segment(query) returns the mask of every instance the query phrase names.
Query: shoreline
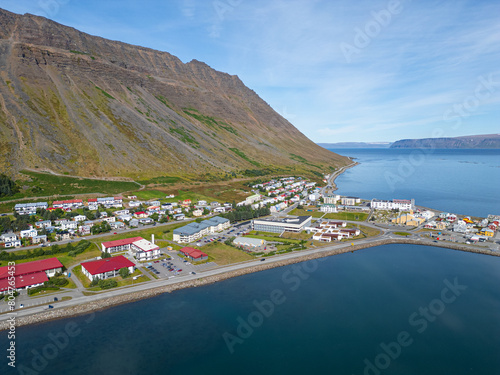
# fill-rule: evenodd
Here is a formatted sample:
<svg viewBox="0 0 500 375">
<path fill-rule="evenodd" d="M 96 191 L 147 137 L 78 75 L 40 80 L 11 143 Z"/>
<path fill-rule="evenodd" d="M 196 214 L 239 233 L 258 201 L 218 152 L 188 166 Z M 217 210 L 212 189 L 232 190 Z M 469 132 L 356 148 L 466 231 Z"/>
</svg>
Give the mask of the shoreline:
<svg viewBox="0 0 500 375">
<path fill-rule="evenodd" d="M 500 253 L 493 252 L 488 250 L 476 249 L 467 246 L 448 243 L 422 243 L 421 241 L 409 239 L 385 239 L 368 243 L 349 246 L 306 255 L 291 259 L 281 260 L 270 263 L 256 265 L 234 271 L 230 271 L 216 275 L 201 278 L 194 280 L 180 282 L 172 285 L 156 287 L 143 291 L 133 292 L 123 295 L 100 299 L 96 301 L 92 301 L 87 303 L 50 311 L 45 311 L 32 315 L 16 319 L 16 327 L 45 323 L 50 321 L 68 318 L 87 314 L 103 310 L 108 308 L 149 298 L 183 289 L 203 286 L 226 280 L 231 278 L 307 261 L 346 253 L 373 247 L 389 244 L 411 244 L 425 246 L 431 246 L 492 256 L 500 256 Z M 0 324 L 0 331 L 9 329 L 9 323 L 3 320 Z"/>
<path fill-rule="evenodd" d="M 352 161 L 352 163 L 346 166 L 342 167 L 339 171 L 335 172 L 329 180 L 329 183 L 332 187 L 332 192 L 338 190 L 338 186 L 335 182 L 336 179 L 349 169 L 354 167 L 360 164 L 361 163 L 354 161 L 351 157 L 345 156 L 348 158 Z"/>
</svg>

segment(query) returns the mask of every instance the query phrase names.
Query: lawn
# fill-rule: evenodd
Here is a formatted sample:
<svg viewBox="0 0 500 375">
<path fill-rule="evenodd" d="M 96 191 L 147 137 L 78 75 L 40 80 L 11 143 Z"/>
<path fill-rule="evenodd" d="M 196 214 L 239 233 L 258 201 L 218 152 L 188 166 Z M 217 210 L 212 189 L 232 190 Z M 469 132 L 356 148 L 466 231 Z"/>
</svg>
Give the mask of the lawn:
<svg viewBox="0 0 500 375">
<path fill-rule="evenodd" d="M 206 245 L 201 248 L 201 252 L 202 251 L 209 255 L 209 259 L 213 261 L 219 265 L 224 265 L 236 263 L 254 259 L 254 257 L 240 250 L 234 248 L 225 244 L 217 242 L 213 242 Z"/>
<path fill-rule="evenodd" d="M 250 233 L 244 237 L 256 238 L 274 242 L 282 242 L 299 243 L 302 241 L 299 239 L 289 238 L 279 237 L 279 234 L 270 232 L 262 232 L 250 231 Z M 313 235 L 307 235 L 308 238 L 301 238 L 307 240 Z M 288 235 L 288 233 L 285 233 L 284 236 Z"/>
<path fill-rule="evenodd" d="M 83 178 L 60 176 L 50 174 L 27 171 L 20 172 L 26 178 L 19 181 L 20 184 L 29 188 L 12 196 L 3 198 L 3 200 L 7 200 L 28 197 L 81 194 L 100 193 L 110 195 L 132 190 L 138 187 L 137 183 L 130 181 L 116 181 L 89 179 Z"/>
<path fill-rule="evenodd" d="M 159 226 L 149 226 L 145 228 L 139 229 L 132 231 L 101 237 L 97 240 L 93 241 L 101 250 L 101 243 L 103 242 L 129 238 L 134 237 L 142 237 L 148 240 L 151 240 L 151 235 L 154 234 L 155 236 L 155 242 L 159 241 L 159 245 L 166 246 L 176 246 L 165 241 L 172 240 L 173 236 L 173 229 L 183 226 L 187 224 L 187 222 L 183 222 L 179 223 L 174 221 L 171 225 Z"/>
<path fill-rule="evenodd" d="M 405 232 L 392 232 L 396 235 L 401 236 L 411 236 L 411 233 Z"/>
<path fill-rule="evenodd" d="M 75 264 L 81 263 L 82 261 L 99 256 L 100 256 L 101 252 L 93 245 L 92 245 L 82 253 L 74 257 L 69 256 L 68 253 L 63 253 L 50 255 L 46 255 L 38 257 L 33 257 L 25 259 L 15 260 L 16 264 L 19 264 L 34 261 L 56 257 L 66 268 L 68 268 Z M 28 251 L 25 250 L 16 252 L 16 254 L 24 254 Z M 0 263 L 7 263 L 7 261 L 3 261 Z"/>
<path fill-rule="evenodd" d="M 306 211 L 306 209 L 295 209 L 289 214 L 299 216 L 311 216 L 315 218 L 323 217 L 325 219 L 343 220 L 354 221 L 365 221 L 369 214 L 362 212 L 343 212 L 345 211 L 334 213 L 327 213 L 326 216 L 323 212 L 317 211 Z"/>
<path fill-rule="evenodd" d="M 81 265 L 77 265 L 79 266 L 74 267 L 72 272 L 82 283 L 85 288 L 87 288 L 89 287 L 91 282 L 82 272 L 81 267 L 82 269 Z"/>
<path fill-rule="evenodd" d="M 367 237 L 371 237 L 379 235 L 381 232 L 381 231 L 375 228 L 370 227 L 362 225 L 357 224 L 355 225 L 351 224 L 346 226 L 352 228 L 357 228 L 361 230 L 363 234 Z"/>
<path fill-rule="evenodd" d="M 165 198 L 165 193 L 157 190 L 141 190 L 139 191 L 134 191 L 127 194 L 132 195 L 136 195 L 138 199 L 143 200 L 161 199 Z"/>
</svg>

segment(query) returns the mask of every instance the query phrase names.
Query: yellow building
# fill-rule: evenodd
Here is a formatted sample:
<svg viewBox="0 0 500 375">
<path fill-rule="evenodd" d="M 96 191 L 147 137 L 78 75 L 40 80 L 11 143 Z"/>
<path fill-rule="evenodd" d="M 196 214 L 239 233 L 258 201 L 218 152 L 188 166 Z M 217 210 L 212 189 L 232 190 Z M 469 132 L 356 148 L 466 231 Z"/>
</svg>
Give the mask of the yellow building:
<svg viewBox="0 0 500 375">
<path fill-rule="evenodd" d="M 392 223 L 400 224 L 404 225 L 413 226 L 417 226 L 425 222 L 425 218 L 415 217 L 410 214 L 403 214 L 394 219 L 392 219 Z"/>
<path fill-rule="evenodd" d="M 491 229 L 487 228 L 483 228 L 478 234 L 484 236 L 493 237 L 494 235 L 494 231 Z"/>
</svg>

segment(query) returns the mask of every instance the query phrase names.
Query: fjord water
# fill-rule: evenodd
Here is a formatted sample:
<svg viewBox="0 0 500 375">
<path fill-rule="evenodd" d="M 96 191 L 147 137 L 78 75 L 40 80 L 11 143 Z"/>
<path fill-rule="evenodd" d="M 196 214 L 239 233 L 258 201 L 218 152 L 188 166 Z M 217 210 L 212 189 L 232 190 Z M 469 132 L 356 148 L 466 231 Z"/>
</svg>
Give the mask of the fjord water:
<svg viewBox="0 0 500 375">
<path fill-rule="evenodd" d="M 92 316 L 80 316 L 38 325 L 18 328 L 16 342 L 18 371 L 23 366 L 34 370 L 33 364 L 44 367 L 44 371 L 20 372 L 9 370 L 2 362 L 2 373 L 81 375 L 96 374 L 341 374 L 427 374 L 500 374 L 500 368 L 500 288 L 500 258 L 431 247 L 408 245 L 387 245 L 251 274 L 202 287 L 183 290 L 97 312 Z M 267 303 L 266 317 L 255 307 L 272 296 L 278 303 L 272 312 Z M 243 337 L 233 342 L 232 354 L 223 337 L 225 333 Z M 393 344 L 402 334 L 406 345 L 399 348 Z M 256 327 L 237 328 L 250 318 Z M 74 334 L 67 341 L 63 340 L 65 330 Z M 60 349 L 53 350 L 58 336 Z M 391 356 L 384 354 L 383 346 L 389 349 Z M 1 343 L 7 342 L 3 331 Z M 42 360 L 39 353 L 47 358 Z"/>
<path fill-rule="evenodd" d="M 414 198 L 417 205 L 454 213 L 474 216 L 485 217 L 489 214 L 500 214 L 500 150 L 496 149 L 477 150 L 473 149 L 388 149 L 331 149 L 336 153 L 346 156 L 354 157 L 360 164 L 348 170 L 336 179 L 336 183 L 339 188 L 336 194 L 357 196 L 366 199 L 391 199 L 395 198 L 406 199 Z"/>
</svg>

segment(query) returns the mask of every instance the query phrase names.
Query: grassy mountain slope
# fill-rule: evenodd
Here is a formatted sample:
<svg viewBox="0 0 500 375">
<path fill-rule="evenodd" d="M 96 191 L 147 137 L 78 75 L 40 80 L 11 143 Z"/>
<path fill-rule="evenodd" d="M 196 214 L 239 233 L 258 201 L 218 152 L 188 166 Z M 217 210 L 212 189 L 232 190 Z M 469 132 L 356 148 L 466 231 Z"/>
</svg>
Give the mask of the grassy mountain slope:
<svg viewBox="0 0 500 375">
<path fill-rule="evenodd" d="M 238 77 L 216 71 L 204 63 L 194 60 L 186 64 L 170 54 L 89 35 L 38 16 L 15 14 L 0 9 L 0 172 L 13 173 L 26 167 L 84 176 L 120 176 L 136 178 L 185 174 L 192 175 L 211 174 L 218 177 L 232 171 L 274 169 L 293 171 L 311 170 L 321 172 L 349 163 L 347 159 L 317 146 L 277 113 L 254 92 L 246 87 Z"/>
</svg>

